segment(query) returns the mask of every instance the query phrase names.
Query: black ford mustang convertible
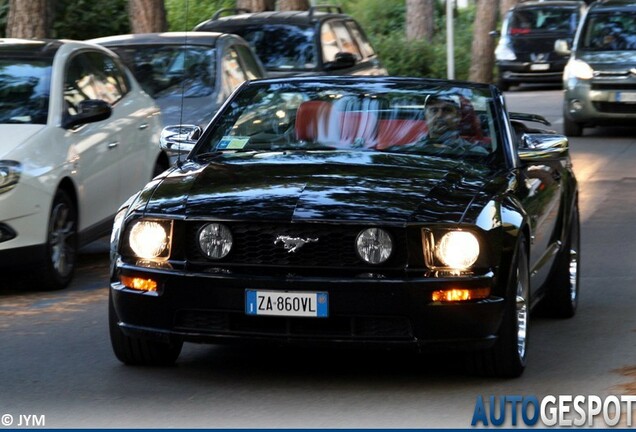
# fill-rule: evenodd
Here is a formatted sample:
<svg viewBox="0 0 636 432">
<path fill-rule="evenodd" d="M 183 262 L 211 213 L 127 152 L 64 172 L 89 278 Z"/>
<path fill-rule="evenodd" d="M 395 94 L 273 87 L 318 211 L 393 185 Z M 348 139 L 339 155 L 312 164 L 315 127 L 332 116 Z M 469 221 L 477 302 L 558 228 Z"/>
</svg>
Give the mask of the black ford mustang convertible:
<svg viewBox="0 0 636 432">
<path fill-rule="evenodd" d="M 503 95 L 494 86 L 451 81 L 386 77 L 303 77 L 254 81 L 240 86 L 204 131 L 189 126 L 164 131 L 162 146 L 188 151 L 176 165 L 153 180 L 119 210 L 111 238 L 110 333 L 115 355 L 126 364 L 170 364 L 177 360 L 184 342 L 219 343 L 237 341 L 416 348 L 420 350 L 461 349 L 474 373 L 506 377 L 520 376 L 526 365 L 530 311 L 537 306 L 558 317 L 573 317 L 577 307 L 579 286 L 579 232 L 578 191 L 569 156 L 567 138 L 541 127 L 548 122 L 538 115 L 507 113 Z"/>
</svg>

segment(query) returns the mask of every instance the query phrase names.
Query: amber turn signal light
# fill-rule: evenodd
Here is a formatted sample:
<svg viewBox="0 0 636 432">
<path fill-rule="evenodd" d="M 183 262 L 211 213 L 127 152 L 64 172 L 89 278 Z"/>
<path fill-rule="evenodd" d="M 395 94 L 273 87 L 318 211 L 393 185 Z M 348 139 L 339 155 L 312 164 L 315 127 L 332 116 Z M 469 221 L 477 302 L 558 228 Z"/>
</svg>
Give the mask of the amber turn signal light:
<svg viewBox="0 0 636 432">
<path fill-rule="evenodd" d="M 134 277 L 122 275 L 120 275 L 120 280 L 122 284 L 131 289 L 142 291 L 147 291 L 156 292 L 157 288 L 157 282 L 151 279 L 146 279 L 138 277 Z"/>
<path fill-rule="evenodd" d="M 435 302 L 457 302 L 475 300 L 487 298 L 490 296 L 490 288 L 463 289 L 453 288 L 450 289 L 434 291 L 432 294 L 432 300 Z"/>
</svg>

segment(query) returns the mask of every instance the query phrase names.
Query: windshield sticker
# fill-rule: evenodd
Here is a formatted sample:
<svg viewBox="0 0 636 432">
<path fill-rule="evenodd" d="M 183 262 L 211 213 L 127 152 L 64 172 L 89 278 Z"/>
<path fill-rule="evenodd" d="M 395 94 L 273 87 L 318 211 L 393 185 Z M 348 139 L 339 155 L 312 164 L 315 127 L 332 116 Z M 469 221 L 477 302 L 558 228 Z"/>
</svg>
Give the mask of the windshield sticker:
<svg viewBox="0 0 636 432">
<path fill-rule="evenodd" d="M 219 142 L 216 148 L 220 150 L 229 149 L 243 149 L 247 144 L 249 140 L 249 137 L 241 136 L 224 136 Z"/>
</svg>

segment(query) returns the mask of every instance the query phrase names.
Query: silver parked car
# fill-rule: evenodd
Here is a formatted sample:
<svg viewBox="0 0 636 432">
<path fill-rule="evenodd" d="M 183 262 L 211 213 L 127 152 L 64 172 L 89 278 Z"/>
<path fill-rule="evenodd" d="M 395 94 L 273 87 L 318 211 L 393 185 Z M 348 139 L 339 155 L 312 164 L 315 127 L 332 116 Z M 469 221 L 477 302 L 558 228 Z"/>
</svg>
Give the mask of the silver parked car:
<svg viewBox="0 0 636 432">
<path fill-rule="evenodd" d="M 245 81 L 265 77 L 265 69 L 246 41 L 240 37 L 232 34 L 209 32 L 168 32 L 157 33 L 120 35 L 90 40 L 114 51 L 131 70 L 146 92 L 152 97 L 161 108 L 163 124 L 177 129 L 181 125 L 205 127 L 217 110 L 235 88 Z M 176 158 L 176 153 L 167 148 L 173 163 Z"/>
<path fill-rule="evenodd" d="M 636 115 L 636 0 L 611 0 L 592 3 L 580 25 L 571 50 L 565 40 L 556 41 L 556 49 L 562 52 L 571 52 L 571 56 L 563 74 L 564 90 L 564 133 L 570 136 L 581 136 L 585 127 L 609 124 L 634 124 Z"/>
</svg>

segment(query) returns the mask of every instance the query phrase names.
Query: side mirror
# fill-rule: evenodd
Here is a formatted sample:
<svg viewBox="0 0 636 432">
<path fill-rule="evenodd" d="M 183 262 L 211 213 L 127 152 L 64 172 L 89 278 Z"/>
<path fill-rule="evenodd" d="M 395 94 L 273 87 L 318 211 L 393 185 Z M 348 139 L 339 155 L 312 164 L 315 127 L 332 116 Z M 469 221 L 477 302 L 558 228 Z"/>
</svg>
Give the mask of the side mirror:
<svg viewBox="0 0 636 432">
<path fill-rule="evenodd" d="M 191 151 L 202 133 L 202 129 L 198 126 L 194 125 L 171 125 L 166 127 L 161 131 L 160 142 L 160 146 L 169 156 L 186 155 Z"/>
<path fill-rule="evenodd" d="M 537 162 L 549 159 L 555 159 L 567 157 L 569 153 L 569 145 L 568 138 L 563 135 L 548 133 L 523 133 L 520 139 L 520 144 L 518 152 L 520 159 L 525 162 Z"/>
<path fill-rule="evenodd" d="M 554 46 L 554 50 L 557 54 L 562 55 L 569 55 L 571 54 L 571 50 L 567 41 L 563 39 L 559 39 L 555 41 Z"/>
<path fill-rule="evenodd" d="M 88 100 L 84 100 L 79 103 L 77 107 L 78 113 L 74 115 L 69 115 L 64 118 L 61 125 L 66 129 L 70 129 L 76 126 L 89 123 L 101 121 L 109 118 L 112 114 L 112 108 L 106 101 L 90 99 Z"/>
<path fill-rule="evenodd" d="M 495 31 L 490 31 L 489 34 L 490 37 L 495 38 L 500 37 L 501 35 L 500 31 L 494 30 Z"/>
<path fill-rule="evenodd" d="M 347 52 L 337 52 L 334 61 L 325 64 L 325 69 L 329 70 L 342 69 L 352 67 L 357 63 L 357 58 L 354 54 Z"/>
</svg>

